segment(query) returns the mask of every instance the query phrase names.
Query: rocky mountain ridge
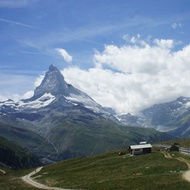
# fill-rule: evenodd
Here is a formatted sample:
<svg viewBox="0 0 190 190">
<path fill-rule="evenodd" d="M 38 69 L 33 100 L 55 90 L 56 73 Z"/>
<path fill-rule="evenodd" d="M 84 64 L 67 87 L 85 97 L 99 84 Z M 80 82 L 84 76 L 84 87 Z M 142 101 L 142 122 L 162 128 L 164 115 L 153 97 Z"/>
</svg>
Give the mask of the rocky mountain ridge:
<svg viewBox="0 0 190 190">
<path fill-rule="evenodd" d="M 72 107 L 78 105 L 82 105 L 87 108 L 93 110 L 94 112 L 103 113 L 110 115 L 110 113 L 104 109 L 103 108 L 102 106 L 97 103 L 89 96 L 85 93 L 79 90 L 70 84 L 66 83 L 63 76 L 59 70 L 54 66 L 50 65 L 49 69 L 40 85 L 34 90 L 34 94 L 31 98 L 18 101 L 19 102 L 14 102 L 13 100 L 1 101 L 0 104 L 1 110 L 1 114 L 3 113 L 3 109 L 9 109 L 11 113 L 11 111 L 18 111 L 23 110 L 27 111 L 28 108 L 33 109 L 37 109 L 52 106 L 58 102 L 59 102 L 59 105 L 66 107 Z"/>
<path fill-rule="evenodd" d="M 153 128 L 159 131 L 167 132 L 180 137 L 190 137 L 190 98 L 186 97 L 180 97 L 175 100 L 170 102 L 168 102 L 154 105 L 149 108 L 142 110 L 139 114 L 135 115 L 129 114 L 118 115 L 117 118 L 123 123 L 127 125 L 136 126 L 142 126 L 148 128 Z"/>
</svg>

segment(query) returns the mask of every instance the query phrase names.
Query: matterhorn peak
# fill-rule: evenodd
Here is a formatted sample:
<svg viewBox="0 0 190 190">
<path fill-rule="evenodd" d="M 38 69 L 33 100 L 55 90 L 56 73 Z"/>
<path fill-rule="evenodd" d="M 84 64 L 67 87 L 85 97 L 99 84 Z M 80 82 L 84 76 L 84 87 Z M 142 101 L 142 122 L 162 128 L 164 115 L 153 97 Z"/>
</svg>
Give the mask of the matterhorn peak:
<svg viewBox="0 0 190 190">
<path fill-rule="evenodd" d="M 80 90 L 76 88 L 72 85 L 71 84 L 67 84 L 63 76 L 59 70 L 53 65 L 50 65 L 49 69 L 46 73 L 43 80 L 39 86 L 34 90 L 34 94 L 31 98 L 22 100 L 17 103 L 11 101 L 11 100 L 4 102 L 0 102 L 0 110 L 3 104 L 8 111 L 7 106 L 10 107 L 10 111 L 15 109 L 15 113 L 18 110 L 23 111 L 29 113 L 33 113 L 34 110 L 40 111 L 41 107 L 43 111 L 47 111 L 51 109 L 55 109 L 58 111 L 65 109 L 66 110 L 68 108 L 72 110 L 71 108 L 82 109 L 88 109 L 93 111 L 94 112 L 109 115 L 109 113 L 100 105 L 96 102 L 88 95 Z M 33 115 L 32 114 L 29 118 L 29 119 L 33 119 Z M 29 111 L 32 110 L 31 112 Z"/>
<path fill-rule="evenodd" d="M 51 72 L 56 71 L 60 71 L 54 66 L 56 65 L 51 64 L 49 67 L 49 71 Z"/>
<path fill-rule="evenodd" d="M 37 87 L 34 92 L 34 97 L 33 95 L 32 99 L 36 99 L 42 96 L 46 93 L 51 93 L 51 94 L 56 96 L 56 95 L 60 94 L 64 95 L 68 95 L 67 91 L 68 85 L 65 81 L 63 76 L 59 70 L 54 65 L 50 65 L 49 67 L 49 71 L 47 71 L 43 80 L 40 85 L 40 86 Z"/>
</svg>

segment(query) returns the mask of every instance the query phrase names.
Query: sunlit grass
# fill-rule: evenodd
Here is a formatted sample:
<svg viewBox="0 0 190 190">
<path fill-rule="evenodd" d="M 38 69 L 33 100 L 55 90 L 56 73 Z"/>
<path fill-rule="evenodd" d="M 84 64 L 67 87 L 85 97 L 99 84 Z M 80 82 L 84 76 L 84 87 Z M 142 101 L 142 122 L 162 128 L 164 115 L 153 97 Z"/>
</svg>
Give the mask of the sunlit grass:
<svg viewBox="0 0 190 190">
<path fill-rule="evenodd" d="M 151 154 L 136 156 L 122 155 L 124 156 L 118 156 L 117 152 L 111 152 L 113 153 L 102 154 L 102 155 L 86 158 L 82 158 L 70 160 L 47 166 L 42 170 L 38 179 L 42 182 L 49 185 L 54 186 L 76 189 L 104 190 L 113 189 L 138 189 L 142 190 L 153 189 L 167 189 L 171 190 L 178 189 L 186 189 L 190 188 L 190 183 L 183 181 L 181 177 L 182 174 L 187 168 L 186 164 L 181 162 L 176 159 L 174 154 L 172 159 L 166 159 L 163 154 L 159 152 L 155 152 Z"/>
<path fill-rule="evenodd" d="M 167 160 L 161 152 L 154 150 L 152 154 L 133 156 L 127 154 L 120 156 L 118 155 L 118 151 L 112 152 L 91 157 L 81 158 L 77 158 L 61 162 L 46 166 L 35 176 L 39 176 L 35 179 L 44 184 L 51 186 L 55 186 L 64 188 L 77 189 L 102 190 L 139 190 L 179 190 L 190 189 L 190 184 L 181 178 L 182 173 L 188 169 L 186 164 L 175 158 L 182 157 L 190 161 L 190 157 L 186 155 L 183 155 L 177 152 L 170 152 L 171 158 Z M 21 179 L 21 177 L 31 172 L 33 169 L 28 170 L 17 170 L 19 171 L 6 170 L 6 174 L 0 173 L 0 190 L 36 190 L 36 188 L 24 183 Z"/>
</svg>

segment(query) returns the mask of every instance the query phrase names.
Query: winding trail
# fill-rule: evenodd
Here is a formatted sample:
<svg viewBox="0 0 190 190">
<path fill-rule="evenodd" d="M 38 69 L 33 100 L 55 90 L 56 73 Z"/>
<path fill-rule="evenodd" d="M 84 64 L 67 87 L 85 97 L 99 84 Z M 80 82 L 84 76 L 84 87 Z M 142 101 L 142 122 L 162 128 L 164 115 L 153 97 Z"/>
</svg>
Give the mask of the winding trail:
<svg viewBox="0 0 190 190">
<path fill-rule="evenodd" d="M 181 162 L 183 162 L 188 166 L 188 170 L 183 173 L 182 175 L 182 179 L 186 180 L 186 181 L 190 182 L 190 165 L 189 161 L 181 157 L 177 157 L 179 158 L 175 158 Z M 161 152 L 163 153 L 165 158 L 170 159 L 173 157 L 168 153 L 166 152 Z"/>
<path fill-rule="evenodd" d="M 44 167 L 40 167 L 38 168 L 32 172 L 22 177 L 22 179 L 25 183 L 30 184 L 30 185 L 40 189 L 53 190 L 72 190 L 70 189 L 66 189 L 55 187 L 50 187 L 42 184 L 38 182 L 33 179 L 32 180 L 32 176 L 39 172 Z"/>
<path fill-rule="evenodd" d="M 182 178 L 187 181 L 190 182 L 190 165 L 189 161 L 188 161 L 185 159 L 180 157 L 176 159 L 178 159 L 178 160 L 187 164 L 188 168 L 188 170 L 182 174 Z"/>
</svg>

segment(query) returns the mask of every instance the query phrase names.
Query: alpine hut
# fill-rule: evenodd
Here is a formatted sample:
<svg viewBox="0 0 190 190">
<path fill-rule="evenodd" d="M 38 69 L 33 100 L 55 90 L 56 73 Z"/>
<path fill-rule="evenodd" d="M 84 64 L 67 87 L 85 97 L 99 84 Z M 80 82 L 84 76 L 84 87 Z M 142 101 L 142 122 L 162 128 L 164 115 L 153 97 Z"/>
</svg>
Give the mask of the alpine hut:
<svg viewBox="0 0 190 190">
<path fill-rule="evenodd" d="M 147 142 L 140 142 L 140 144 L 138 145 L 131 145 L 129 146 L 129 150 L 131 155 L 135 155 L 146 154 L 151 153 L 152 145 L 150 144 L 145 143 Z"/>
</svg>

